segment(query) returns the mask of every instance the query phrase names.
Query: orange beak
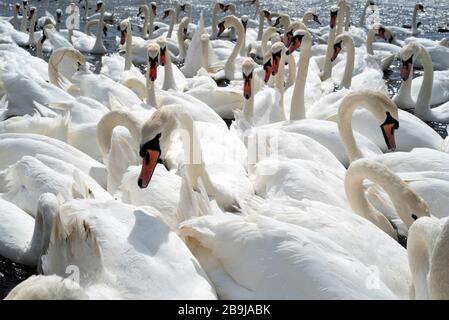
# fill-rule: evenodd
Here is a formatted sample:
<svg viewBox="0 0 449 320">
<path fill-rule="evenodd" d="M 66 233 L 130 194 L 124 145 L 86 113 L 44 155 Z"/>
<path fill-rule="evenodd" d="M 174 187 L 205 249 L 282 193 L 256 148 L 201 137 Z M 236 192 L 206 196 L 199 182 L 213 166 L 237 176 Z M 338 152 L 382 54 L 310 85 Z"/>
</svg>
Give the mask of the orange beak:
<svg viewBox="0 0 449 320">
<path fill-rule="evenodd" d="M 156 59 L 157 58 L 153 59 L 150 58 L 149 68 L 148 73 L 149 71 L 149 78 L 151 81 L 155 81 L 157 78 L 157 67 L 158 65 L 156 61 Z"/>
<path fill-rule="evenodd" d="M 289 46 L 287 51 L 286 54 L 289 55 L 291 54 L 297 49 L 301 46 L 301 42 L 297 40 L 293 40 L 292 42 L 291 40 L 290 46 Z"/>
<path fill-rule="evenodd" d="M 335 61 L 342 49 L 341 46 L 341 44 L 338 44 L 334 45 L 334 52 L 331 58 L 332 63 L 334 61 Z"/>
<path fill-rule="evenodd" d="M 389 150 L 393 151 L 396 149 L 395 136 L 394 134 L 395 130 L 399 128 L 399 122 L 395 119 L 393 118 L 389 112 L 387 112 L 387 117 L 384 123 L 381 125 L 381 129 L 387 146 Z"/>
<path fill-rule="evenodd" d="M 250 98 L 252 94 L 252 89 L 251 80 L 252 74 L 248 75 L 249 76 L 244 75 L 244 82 L 243 91 L 244 97 L 246 100 L 250 99 Z"/>
<path fill-rule="evenodd" d="M 272 55 L 272 75 L 274 76 L 278 73 L 281 57 L 281 53 L 277 53 Z"/>
<path fill-rule="evenodd" d="M 146 188 L 149 184 L 160 156 L 160 152 L 159 151 L 151 150 L 147 150 L 144 158 L 143 159 L 141 172 L 138 179 L 138 184 L 140 188 Z"/>
</svg>

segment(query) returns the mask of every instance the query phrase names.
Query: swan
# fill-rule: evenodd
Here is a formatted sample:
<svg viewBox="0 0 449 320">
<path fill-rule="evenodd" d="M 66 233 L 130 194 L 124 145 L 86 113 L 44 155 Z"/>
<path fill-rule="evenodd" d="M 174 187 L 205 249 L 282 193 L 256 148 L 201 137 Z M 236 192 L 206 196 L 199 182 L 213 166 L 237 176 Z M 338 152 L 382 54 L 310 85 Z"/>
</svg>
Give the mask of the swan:
<svg viewBox="0 0 449 320">
<path fill-rule="evenodd" d="M 411 37 L 404 40 L 403 42 L 397 39 L 393 39 L 393 43 L 401 46 L 402 47 L 412 42 L 416 41 L 423 45 L 426 49 L 430 55 L 434 68 L 434 70 L 445 70 L 449 69 L 449 48 L 444 45 L 445 41 L 441 42 L 422 38 Z M 423 67 L 422 63 L 419 59 L 415 61 L 415 66 L 422 69 Z"/>
<path fill-rule="evenodd" d="M 38 155 L 35 157 L 25 156 L 16 163 L 7 169 L 0 172 L 0 179 L 3 184 L 1 198 L 15 204 L 32 216 L 36 216 L 36 210 L 40 195 L 46 193 L 51 193 L 56 195 L 62 199 L 67 201 L 75 198 L 88 198 L 104 200 L 112 200 L 112 196 L 107 193 L 96 181 L 85 173 L 77 169 L 72 164 L 67 164 L 57 159 L 43 155 Z"/>
<path fill-rule="evenodd" d="M 76 265 L 79 270 L 79 284 L 90 299 L 189 299 L 193 297 L 204 299 L 216 299 L 215 290 L 204 271 L 178 235 L 159 219 L 157 210 L 150 207 L 144 208 L 123 204 L 118 201 L 74 200 L 61 205 L 54 224 L 47 252 L 42 258 L 42 268 L 45 275 L 53 274 L 61 276 L 66 275 L 68 265 Z"/>
<path fill-rule="evenodd" d="M 237 17 L 233 16 L 227 16 L 219 23 L 218 28 L 218 36 L 227 28 L 235 28 L 237 35 L 237 41 L 231 53 L 225 63 L 224 62 L 223 70 L 212 76 L 217 81 L 224 78 L 230 81 L 237 79 L 242 76 L 238 72 L 238 68 L 235 67 L 239 65 L 240 60 L 237 58 L 240 52 L 243 45 L 243 39 L 245 35 L 244 28 L 241 21 Z M 223 62 L 219 62 L 212 67 L 215 67 L 219 65 L 221 66 Z"/>
<path fill-rule="evenodd" d="M 89 5 L 89 0 L 84 0 L 83 10 L 84 9 L 85 9 L 83 19 L 89 21 L 94 20 L 98 20 L 101 14 L 100 13 L 96 11 L 93 15 L 89 16 L 88 13 L 90 8 Z M 113 23 L 114 21 L 114 13 L 106 12 L 105 10 L 103 17 L 104 21 L 109 23 Z"/>
<path fill-rule="evenodd" d="M 27 21 L 26 17 L 29 17 L 30 10 L 30 6 L 29 5 L 28 0 L 23 0 L 22 2 L 23 10 L 20 28 L 21 33 L 22 32 L 26 32 L 27 30 Z"/>
<path fill-rule="evenodd" d="M 387 27 L 395 33 L 402 34 L 414 35 L 415 36 L 419 34 L 420 32 L 419 27 L 420 23 L 417 23 L 416 20 L 419 13 L 420 12 L 426 12 L 424 7 L 422 4 L 418 3 L 414 6 L 412 17 L 411 24 L 410 26 L 396 27 L 398 26 L 389 26 Z"/>
<path fill-rule="evenodd" d="M 314 231 L 260 215 L 239 216 L 222 213 L 218 213 L 192 219 L 181 224 L 179 232 L 186 240 L 189 247 L 198 259 L 214 284 L 220 299 L 374 299 L 394 299 L 396 295 L 380 280 L 378 286 L 371 287 L 366 281 L 372 277 L 372 271 L 341 247 Z"/>
<path fill-rule="evenodd" d="M 99 55 L 107 53 L 107 51 L 104 45 L 103 40 L 103 25 L 105 10 L 105 6 L 103 2 L 102 1 L 98 1 L 96 7 L 97 5 L 96 11 L 101 15 L 99 15 L 97 31 L 96 36 L 96 40 L 94 46 L 90 49 L 90 53 Z"/>
<path fill-rule="evenodd" d="M 79 286 L 76 282 L 69 278 L 63 278 L 59 276 L 53 275 L 46 276 L 42 275 L 33 275 L 12 289 L 5 298 L 5 300 L 86 300 L 89 298 L 86 294 Z"/>
<path fill-rule="evenodd" d="M 135 121 L 128 119 L 123 121 L 127 127 L 131 127 L 132 135 L 140 137 L 140 149 L 139 154 L 143 161 L 141 172 L 138 183 L 141 188 L 146 188 L 149 184 L 155 167 L 159 158 L 163 159 L 168 167 L 173 169 L 178 167 L 177 163 L 179 160 L 186 163 L 187 172 L 190 177 L 202 177 L 208 194 L 217 198 L 218 203 L 224 207 L 231 208 L 238 203 L 238 199 L 243 198 L 253 193 L 251 183 L 245 178 L 246 173 L 243 167 L 246 151 L 241 142 L 224 128 L 192 120 L 192 116 L 180 106 L 164 106 L 154 113 L 141 127 L 136 127 Z M 170 136 L 179 126 L 188 136 L 182 139 L 183 152 L 184 156 L 173 154 L 175 145 Z M 204 142 L 203 135 L 197 136 L 198 128 L 205 128 L 209 134 L 217 137 L 214 141 L 206 140 L 208 148 L 201 148 L 200 136 Z M 110 147 L 110 130 L 97 130 L 98 134 L 106 134 L 106 137 L 98 137 L 99 143 L 105 142 L 104 150 L 106 155 Z M 218 159 L 224 147 L 234 156 L 225 162 Z M 233 190 L 228 189 L 232 185 Z"/>
<path fill-rule="evenodd" d="M 61 35 L 59 34 L 52 24 L 48 24 L 43 27 L 42 32 L 42 36 L 38 41 L 36 47 L 36 56 L 40 58 L 43 58 L 43 46 L 47 39 L 48 39 L 51 44 L 52 50 L 55 50 L 59 48 L 66 47 L 73 47 L 71 43 Z"/>
<path fill-rule="evenodd" d="M 365 4 L 361 13 L 360 19 L 359 22 L 359 27 L 361 28 L 365 27 L 366 21 L 366 16 L 368 8 L 373 7 L 375 6 L 375 2 L 372 0 L 366 0 Z"/>
<path fill-rule="evenodd" d="M 137 16 L 139 17 L 143 14 L 144 19 L 144 23 L 141 30 L 141 35 L 143 39 L 150 39 L 154 30 L 154 22 L 156 15 L 157 17 L 156 9 L 157 11 L 157 6 L 155 2 L 151 2 L 149 6 L 144 4 L 144 5 L 139 6 L 139 10 Z"/>
<path fill-rule="evenodd" d="M 401 49 L 399 54 L 402 62 L 401 73 L 401 77 L 403 81 L 400 89 L 394 100 L 400 107 L 405 108 L 414 107 L 416 116 L 425 121 L 433 121 L 449 123 L 449 102 L 447 102 L 449 97 L 445 97 L 447 91 L 443 85 L 444 79 L 434 84 L 434 73 L 431 59 L 425 47 L 418 43 L 412 42 Z M 411 76 L 414 60 L 420 58 L 424 67 L 424 74 L 421 87 L 414 102 L 411 97 L 412 81 Z M 432 94 L 435 89 L 434 101 L 432 101 Z M 435 91 L 439 88 L 439 84 L 442 86 L 439 91 Z M 432 105 L 437 107 L 431 108 Z"/>
<path fill-rule="evenodd" d="M 398 47 L 396 52 L 392 52 L 389 50 L 383 51 L 385 50 L 379 50 L 375 53 L 373 48 L 373 44 L 375 36 L 381 37 L 388 42 L 392 39 L 390 30 L 380 25 L 378 25 L 370 28 L 368 32 L 368 38 L 367 36 L 366 46 L 367 54 L 373 56 L 378 62 L 382 71 L 384 72 L 389 69 L 390 66 L 394 60 L 397 52 L 400 52 Z"/>
<path fill-rule="evenodd" d="M 0 152 L 2 161 L 0 163 L 0 170 L 4 170 L 16 163 L 25 156 L 32 156 L 41 155 L 57 159 L 70 164 L 87 174 L 97 181 L 105 189 L 107 185 L 106 181 L 107 173 L 104 165 L 88 156 L 84 153 L 62 141 L 41 135 L 36 134 L 16 133 L 8 133 L 6 134 L 0 134 Z"/>
<path fill-rule="evenodd" d="M 412 298 L 421 300 L 426 299 L 448 299 L 449 293 L 446 268 L 448 258 L 447 253 L 447 240 L 449 233 L 449 220 L 440 220 L 428 217 L 424 217 L 419 219 L 411 226 L 407 243 L 407 247 L 410 269 L 413 275 Z"/>
<path fill-rule="evenodd" d="M 0 241 L 0 255 L 9 259 L 17 263 L 41 270 L 41 257 L 47 250 L 49 243 L 52 229 L 53 221 L 57 213 L 57 200 L 55 196 L 51 194 L 42 194 L 39 198 L 36 217 L 34 218 L 29 215 L 10 202 L 0 199 L 0 228 L 1 232 Z"/>
<path fill-rule="evenodd" d="M 325 56 L 324 60 L 324 64 L 322 69 L 321 80 L 328 80 L 331 76 L 331 72 L 332 68 L 331 59 L 333 51 L 333 46 L 335 42 L 337 22 L 337 18 L 339 10 L 339 7 L 333 6 L 330 10 L 330 18 L 329 29 L 328 42 Z"/>
</svg>

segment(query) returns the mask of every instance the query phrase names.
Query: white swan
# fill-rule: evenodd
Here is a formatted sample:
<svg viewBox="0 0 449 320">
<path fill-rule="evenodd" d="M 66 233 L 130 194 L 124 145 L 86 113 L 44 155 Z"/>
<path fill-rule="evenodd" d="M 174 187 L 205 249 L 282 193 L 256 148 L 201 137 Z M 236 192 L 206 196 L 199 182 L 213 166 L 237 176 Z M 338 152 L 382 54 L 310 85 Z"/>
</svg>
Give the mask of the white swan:
<svg viewBox="0 0 449 320">
<path fill-rule="evenodd" d="M 299 226 L 281 222 L 268 217 L 253 214 L 245 217 L 217 213 L 187 221 L 181 225 L 180 234 L 187 238 L 187 243 L 213 282 L 221 299 L 371 299 L 395 299 L 394 295 L 382 281 L 372 288 L 366 281 L 372 277 L 372 271 L 342 248 L 318 233 Z"/>
<path fill-rule="evenodd" d="M 54 275 L 47 276 L 39 275 L 33 275 L 12 289 L 5 298 L 5 300 L 85 300 L 89 298 L 74 280 L 68 278 L 64 278 Z"/>
<path fill-rule="evenodd" d="M 420 218 L 414 223 L 410 229 L 407 244 L 410 268 L 413 276 L 412 298 L 417 299 L 449 299 L 449 284 L 447 280 L 447 270 L 444 266 L 448 264 L 448 254 L 447 241 L 449 234 L 449 220 L 438 220 L 430 218 Z"/>
<path fill-rule="evenodd" d="M 46 251 L 48 247 L 54 218 L 58 211 L 59 204 L 57 204 L 57 200 L 53 195 L 47 194 L 43 194 L 39 199 L 36 218 L 34 218 L 14 205 L 7 201 L 0 199 L 0 228 L 1 232 L 0 241 L 0 255 L 4 256 L 12 261 L 34 268 L 41 270 L 41 257 Z"/>
<path fill-rule="evenodd" d="M 414 7 L 412 16 L 411 25 L 407 26 L 400 27 L 394 26 L 389 26 L 387 27 L 395 33 L 401 34 L 416 35 L 420 34 L 419 25 L 416 20 L 419 13 L 420 12 L 425 12 L 425 9 L 423 5 L 419 3 L 416 3 Z"/>
<path fill-rule="evenodd" d="M 216 293 L 207 276 L 197 261 L 176 233 L 158 218 L 157 210 L 150 207 L 141 208 L 114 201 L 103 202 L 90 200 L 79 200 L 65 203 L 59 209 L 59 214 L 56 219 L 47 253 L 42 258 L 42 268 L 44 274 L 66 275 L 67 265 L 76 265 L 80 272 L 79 285 L 91 299 L 188 299 L 193 298 L 216 299 Z"/>
<path fill-rule="evenodd" d="M 4 186 L 0 189 L 2 198 L 15 204 L 32 216 L 36 216 L 36 210 L 40 195 L 46 193 L 51 193 L 57 195 L 65 201 L 78 198 L 108 200 L 112 200 L 112 197 L 93 179 L 83 172 L 77 169 L 72 164 L 67 164 L 57 159 L 42 155 L 38 155 L 35 157 L 25 156 L 16 163 L 7 169 L 0 172 L 0 180 Z"/>
<path fill-rule="evenodd" d="M 100 15 L 98 20 L 98 24 L 96 34 L 96 40 L 94 46 L 90 49 L 90 53 L 95 54 L 103 54 L 107 53 L 107 51 L 104 45 L 103 40 L 103 25 L 105 10 L 105 6 L 103 2 L 102 1 L 98 1 L 96 5 L 97 6 L 96 10 Z"/>
<path fill-rule="evenodd" d="M 449 123 L 449 102 L 442 103 L 449 100 L 449 96 L 445 97 L 449 92 L 444 86 L 444 79 L 434 83 L 434 73 L 431 59 L 425 47 L 415 42 L 413 42 L 402 48 L 399 54 L 402 61 L 401 76 L 403 82 L 399 91 L 393 100 L 401 107 L 406 108 L 415 107 L 415 115 L 425 121 L 435 121 Z M 421 60 L 424 67 L 424 74 L 421 87 L 414 102 L 411 97 L 412 81 L 412 77 L 413 61 L 418 58 Z M 432 104 L 432 95 L 434 92 L 434 103 Z M 436 107 L 431 108 L 432 105 L 436 105 Z"/>
</svg>

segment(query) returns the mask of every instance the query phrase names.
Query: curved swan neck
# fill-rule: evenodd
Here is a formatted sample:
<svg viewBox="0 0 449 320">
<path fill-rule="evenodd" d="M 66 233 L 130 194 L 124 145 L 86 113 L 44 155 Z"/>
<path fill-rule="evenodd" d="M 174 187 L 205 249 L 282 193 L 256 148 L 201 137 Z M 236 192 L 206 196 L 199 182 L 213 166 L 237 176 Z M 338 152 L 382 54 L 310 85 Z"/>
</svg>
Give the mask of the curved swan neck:
<svg viewBox="0 0 449 320">
<path fill-rule="evenodd" d="M 97 143 L 100 150 L 104 158 L 106 158 L 111 148 L 111 142 L 113 131 L 117 126 L 122 126 L 128 129 L 131 135 L 132 139 L 134 143 L 133 147 L 137 152 L 139 149 L 139 145 L 141 138 L 141 125 L 140 121 L 131 114 L 125 111 L 114 110 L 104 115 L 97 125 Z"/>
<path fill-rule="evenodd" d="M 228 22 L 228 27 L 235 28 L 237 35 L 237 41 L 229 57 L 225 64 L 224 70 L 226 79 L 230 80 L 234 80 L 235 61 L 240 52 L 243 45 L 243 39 L 245 35 L 244 27 L 243 26 L 239 19 L 234 16 L 228 16 L 226 18 Z"/>
<path fill-rule="evenodd" d="M 397 239 L 396 233 L 391 224 L 384 215 L 375 208 L 371 204 L 367 199 L 364 191 L 363 182 L 367 179 L 378 185 L 387 193 L 400 217 L 411 216 L 413 213 L 406 202 L 409 201 L 423 202 L 408 186 L 405 182 L 392 172 L 385 166 L 375 161 L 367 159 L 360 159 L 350 165 L 345 177 L 345 191 L 352 209 L 356 213 L 370 221 L 376 225 L 392 237 Z"/>
<path fill-rule="evenodd" d="M 361 152 L 356 143 L 352 128 L 351 122 L 353 113 L 357 108 L 364 108 L 371 112 L 379 123 L 383 123 L 387 111 L 396 119 L 398 119 L 398 110 L 396 105 L 387 97 L 381 93 L 369 90 L 362 90 L 348 94 L 343 100 L 338 110 L 338 127 L 339 133 L 346 150 L 350 162 L 352 162 L 363 157 Z"/>
<path fill-rule="evenodd" d="M 262 36 L 261 45 L 261 56 L 263 57 L 268 51 L 268 42 L 270 39 L 272 37 L 277 34 L 277 32 L 276 28 L 272 27 L 268 27 L 264 32 Z"/>
<path fill-rule="evenodd" d="M 311 35 L 305 32 L 301 46 L 301 52 L 296 78 L 294 89 L 291 102 L 290 115 L 290 120 L 298 120 L 305 119 L 306 114 L 305 110 L 304 95 L 305 86 L 307 78 L 308 71 L 311 52 L 312 42 Z"/>
<path fill-rule="evenodd" d="M 288 75 L 287 80 L 285 85 L 285 89 L 289 88 L 290 87 L 295 84 L 296 80 L 297 70 L 296 62 L 293 56 L 292 55 L 288 55 L 287 57 L 286 55 L 286 62 L 288 66 Z"/>
</svg>

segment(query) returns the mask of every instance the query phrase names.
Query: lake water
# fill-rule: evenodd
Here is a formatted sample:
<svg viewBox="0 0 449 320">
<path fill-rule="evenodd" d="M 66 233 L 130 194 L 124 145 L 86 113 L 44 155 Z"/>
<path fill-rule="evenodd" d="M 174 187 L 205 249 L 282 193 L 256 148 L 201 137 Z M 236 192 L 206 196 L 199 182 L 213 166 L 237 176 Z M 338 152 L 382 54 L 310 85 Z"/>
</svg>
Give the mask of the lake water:
<svg viewBox="0 0 449 320">
<path fill-rule="evenodd" d="M 449 34 L 436 32 L 440 28 L 449 28 L 449 0 L 433 1 L 420 1 L 425 7 L 427 13 L 419 15 L 418 20 L 423 24 L 420 28 L 424 31 L 418 36 L 433 39 L 441 39 Z M 324 24 L 328 21 L 329 8 L 337 2 L 336 0 L 295 0 L 291 1 L 261 0 L 261 8 L 265 8 L 273 12 L 284 12 L 289 13 L 291 17 L 296 18 L 300 17 L 309 9 L 314 9 Z M 411 17 L 415 1 L 398 0 L 394 1 L 374 0 L 378 10 L 375 16 L 377 20 L 385 25 L 396 25 L 411 24 Z M 4 297 L 12 287 L 32 274 L 32 270 L 14 264 L 0 256 L 0 299 Z M 116 23 L 124 18 L 131 17 L 133 21 L 141 23 L 136 16 L 139 4 L 150 3 L 143 1 L 134 1 L 102 0 L 106 5 L 108 11 L 114 12 Z M 215 1 L 197 0 L 188 1 L 193 7 L 193 19 L 195 24 L 198 19 L 200 12 L 203 11 L 206 25 L 209 25 L 212 5 Z M 395 94 L 401 83 L 398 70 L 399 66 L 397 62 L 389 73 L 387 81 L 391 94 Z M 351 6 L 351 21 L 354 25 L 358 25 L 360 14 L 363 8 L 365 0 L 348 1 Z M 0 0 L 0 16 L 11 16 L 14 3 L 22 1 Z M 255 8 L 248 6 L 244 1 L 230 1 L 237 4 L 237 14 L 246 14 L 253 18 Z M 106 45 L 109 52 L 115 52 L 116 48 L 115 40 L 116 28 L 111 26 L 106 39 Z M 57 8 L 65 8 L 73 1 L 49 0 L 49 10 L 53 15 Z M 174 7 L 179 1 L 168 0 L 170 1 L 155 1 L 158 5 L 158 14 L 159 18 L 165 8 Z M 37 7 L 39 15 L 43 14 L 45 1 L 29 0 L 30 4 Z M 446 133 L 446 125 L 435 123 L 429 124 L 444 137 Z M 92 14 L 95 7 L 95 1 L 89 0 Z M 98 64 L 98 58 L 90 57 L 90 61 Z M 416 76 L 421 72 L 416 71 Z M 83 21 L 80 26 L 83 27 Z"/>
</svg>

